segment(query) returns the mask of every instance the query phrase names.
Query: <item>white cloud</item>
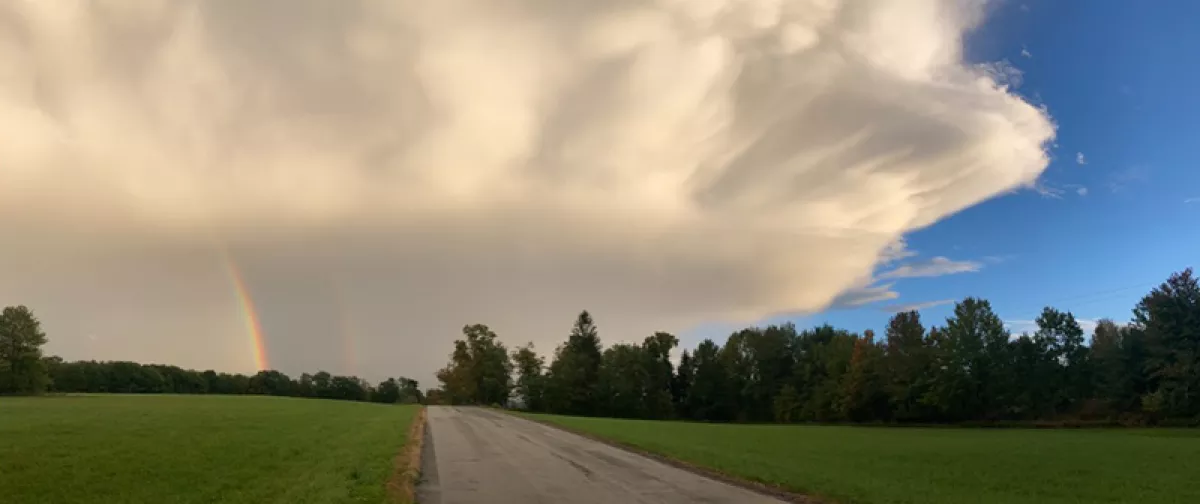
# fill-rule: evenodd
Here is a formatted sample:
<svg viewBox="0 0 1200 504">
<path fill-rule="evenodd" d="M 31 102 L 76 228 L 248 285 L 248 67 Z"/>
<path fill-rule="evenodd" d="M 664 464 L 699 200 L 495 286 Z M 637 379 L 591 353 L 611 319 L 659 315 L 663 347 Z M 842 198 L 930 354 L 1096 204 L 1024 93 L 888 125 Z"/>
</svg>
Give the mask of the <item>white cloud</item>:
<svg viewBox="0 0 1200 504">
<path fill-rule="evenodd" d="M 961 55 L 961 39 L 983 19 L 979 2 L 706 1 L 586 2 L 447 0 L 432 2 L 343 1 L 235 2 L 97 0 L 93 2 L 16 2 L 0 9 L 0 225 L 0 232 L 22 238 L 0 251 L 11 272 L 0 287 L 0 301 L 31 304 L 51 332 L 49 350 L 71 358 L 119 358 L 243 370 L 250 366 L 249 344 L 220 257 L 225 246 L 238 261 L 263 319 L 269 355 L 286 372 L 336 367 L 349 354 L 370 378 L 402 373 L 425 377 L 443 363 L 451 338 L 468 322 L 488 322 L 511 342 L 535 341 L 544 352 L 562 338 L 577 309 L 592 309 L 607 339 L 634 339 L 654 329 L 679 330 L 710 319 L 750 320 L 772 312 L 820 310 L 866 277 L 904 233 L 1036 180 L 1048 163 L 1044 147 L 1055 135 L 1050 119 Z M 89 331 L 115 335 L 100 349 L 78 345 Z"/>
<path fill-rule="evenodd" d="M 1033 57 L 1031 53 L 1027 48 L 1023 46 L 1020 55 L 1026 58 L 1031 58 Z"/>
<path fill-rule="evenodd" d="M 934 277 L 962 273 L 977 272 L 983 267 L 982 263 L 975 261 L 956 261 L 942 256 L 938 256 L 926 261 L 909 263 L 879 274 L 878 279 L 914 278 L 921 277 Z"/>
<path fill-rule="evenodd" d="M 1085 155 L 1081 152 L 1077 152 L 1076 157 L 1076 163 L 1080 165 L 1086 165 L 1087 161 Z"/>
<path fill-rule="evenodd" d="M 1086 187 L 1082 187 L 1082 186 L 1075 189 L 1077 194 L 1082 197 L 1085 196 L 1089 195 L 1089 189 Z"/>
<path fill-rule="evenodd" d="M 891 305 L 883 308 L 884 311 L 895 313 L 914 311 L 918 311 L 930 308 L 956 303 L 955 299 L 944 299 L 940 300 L 930 301 L 899 305 Z"/>
</svg>

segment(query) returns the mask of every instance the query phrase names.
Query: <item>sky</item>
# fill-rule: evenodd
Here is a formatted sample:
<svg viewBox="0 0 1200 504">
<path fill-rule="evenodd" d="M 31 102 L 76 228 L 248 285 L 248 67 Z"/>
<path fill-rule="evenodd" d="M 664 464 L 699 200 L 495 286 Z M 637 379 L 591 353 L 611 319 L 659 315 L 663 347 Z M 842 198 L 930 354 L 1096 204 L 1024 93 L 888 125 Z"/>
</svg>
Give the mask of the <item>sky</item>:
<svg viewBox="0 0 1200 504">
<path fill-rule="evenodd" d="M 676 332 L 687 346 L 747 324 L 786 321 L 880 330 L 892 310 L 916 306 L 935 321 L 946 316 L 949 299 L 984 296 L 1017 331 L 1046 304 L 1062 305 L 1084 319 L 1125 318 L 1139 295 L 1196 257 L 1199 179 L 1183 149 L 1197 128 L 1196 67 L 1186 51 L 1198 42 L 1185 23 L 1199 12 L 1188 4 L 1152 10 L 1126 2 L 742 0 L 445 0 L 437 2 L 278 0 L 255 2 L 143 1 L 43 2 L 23 0 L 0 5 L 0 226 L 9 241 L 0 250 L 0 305 L 26 304 L 39 316 L 50 339 L 45 351 L 70 359 L 119 359 L 246 373 L 265 366 L 293 374 L 321 369 L 376 379 L 404 374 L 429 385 L 465 324 L 486 323 L 510 346 L 530 342 L 545 355 L 564 339 L 577 312 L 591 310 L 606 342 L 638 340 L 658 329 Z"/>
</svg>

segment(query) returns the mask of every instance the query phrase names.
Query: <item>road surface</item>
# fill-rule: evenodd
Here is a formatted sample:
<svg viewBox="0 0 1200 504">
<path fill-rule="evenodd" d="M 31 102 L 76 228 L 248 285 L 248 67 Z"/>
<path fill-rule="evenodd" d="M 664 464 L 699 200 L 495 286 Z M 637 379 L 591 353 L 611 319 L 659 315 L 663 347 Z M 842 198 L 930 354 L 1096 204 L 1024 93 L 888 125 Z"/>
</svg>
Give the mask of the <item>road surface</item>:
<svg viewBox="0 0 1200 504">
<path fill-rule="evenodd" d="M 419 504 L 544 504 L 625 504 L 642 503 L 687 504 L 697 503 L 778 504 L 782 501 L 694 474 L 632 453 L 534 422 L 487 409 L 439 406 L 427 408 L 427 424 L 422 466 L 422 482 L 416 491 Z"/>
</svg>

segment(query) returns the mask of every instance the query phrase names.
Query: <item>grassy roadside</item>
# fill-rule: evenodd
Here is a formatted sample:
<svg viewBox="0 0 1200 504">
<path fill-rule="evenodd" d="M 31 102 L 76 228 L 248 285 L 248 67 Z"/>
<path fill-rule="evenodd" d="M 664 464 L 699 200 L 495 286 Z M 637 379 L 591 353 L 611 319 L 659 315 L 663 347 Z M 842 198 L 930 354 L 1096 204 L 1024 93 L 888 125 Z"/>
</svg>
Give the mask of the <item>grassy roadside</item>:
<svg viewBox="0 0 1200 504">
<path fill-rule="evenodd" d="M 390 504 L 411 504 L 416 502 L 416 489 L 420 476 L 422 450 L 424 438 L 427 411 L 422 405 L 410 425 L 403 448 L 395 457 L 393 474 L 388 479 L 386 486 Z"/>
<path fill-rule="evenodd" d="M 822 496 L 837 502 L 856 503 L 1043 503 L 1060 504 L 1149 502 L 1179 503 L 1200 501 L 1200 487 L 1191 475 L 1200 474 L 1200 430 L 1001 430 L 739 425 L 623 420 L 527 414 L 527 418 L 550 423 L 726 474 L 803 494 Z"/>
<path fill-rule="evenodd" d="M 395 455 L 401 450 L 420 407 L 256 396 L 141 396 L 97 395 L 36 398 L 0 398 L 0 486 L 5 504 L 39 504 L 101 502 L 114 504 L 155 503 L 379 503 L 391 501 L 386 483 L 393 476 Z"/>
</svg>

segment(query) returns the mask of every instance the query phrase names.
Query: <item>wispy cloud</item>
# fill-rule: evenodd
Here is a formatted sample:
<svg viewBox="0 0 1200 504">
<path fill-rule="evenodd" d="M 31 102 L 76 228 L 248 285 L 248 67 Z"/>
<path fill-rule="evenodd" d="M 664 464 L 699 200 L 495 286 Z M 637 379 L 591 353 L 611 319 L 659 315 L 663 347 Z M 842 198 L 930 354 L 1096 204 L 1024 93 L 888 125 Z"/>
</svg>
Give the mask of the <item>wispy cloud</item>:
<svg viewBox="0 0 1200 504">
<path fill-rule="evenodd" d="M 893 263 L 897 261 L 911 257 L 916 256 L 917 252 L 908 248 L 907 241 L 902 237 L 888 244 L 880 254 L 879 264 L 885 266 Z"/>
<path fill-rule="evenodd" d="M 1060 188 L 1055 187 L 1044 181 L 1039 180 L 1030 187 L 1031 190 L 1044 198 L 1051 199 L 1062 199 L 1062 195 L 1064 194 L 1064 190 Z"/>
<path fill-rule="evenodd" d="M 993 264 L 998 264 L 1012 260 L 1018 257 L 1014 254 L 1009 254 L 1005 255 L 990 255 L 982 257 L 981 260 L 988 263 Z"/>
<path fill-rule="evenodd" d="M 1027 48 L 1023 46 L 1020 55 L 1026 58 L 1031 58 L 1033 57 L 1031 53 Z"/>
<path fill-rule="evenodd" d="M 1120 192 L 1126 189 L 1131 185 L 1146 181 L 1149 175 L 1149 168 L 1144 165 L 1133 165 L 1126 168 L 1109 173 L 1107 184 L 1110 190 L 1115 193 Z"/>
<path fill-rule="evenodd" d="M 1191 197 L 1193 198 L 1188 198 L 1184 200 L 1185 205 L 1186 204 L 1190 204 L 1200 202 L 1200 197 Z"/>
<path fill-rule="evenodd" d="M 982 263 L 975 261 L 956 261 L 939 255 L 927 261 L 910 263 L 898 267 L 880 274 L 877 279 L 886 279 L 932 277 L 963 273 L 976 272 L 983 267 Z"/>
<path fill-rule="evenodd" d="M 1086 197 L 1089 193 L 1089 188 L 1083 185 L 1077 184 L 1064 184 L 1062 188 L 1071 190 L 1081 197 Z"/>
<path fill-rule="evenodd" d="M 892 289 L 894 283 L 882 284 L 884 285 L 858 287 L 844 292 L 835 298 L 831 304 L 831 308 L 853 308 L 881 301 L 897 299 L 900 294 Z"/>
<path fill-rule="evenodd" d="M 1089 189 L 1081 184 L 1053 182 L 1046 177 L 1041 177 L 1021 189 L 1034 192 L 1043 198 L 1052 199 L 1062 199 L 1068 191 L 1074 192 L 1080 196 L 1085 196 L 1089 193 Z M 1116 180 L 1126 182 L 1135 179 L 1139 174 L 1131 171 L 1127 173 L 1119 173 L 1110 175 L 1110 182 Z M 1087 165 L 1088 161 L 1083 152 L 1076 152 L 1075 161 L 1078 165 Z"/>
<path fill-rule="evenodd" d="M 893 300 L 900 297 L 900 293 L 893 289 L 896 280 L 910 278 L 923 278 L 975 272 L 983 268 L 984 263 L 977 261 L 956 261 L 943 256 L 937 256 L 927 260 L 909 262 L 879 274 L 843 292 L 834 298 L 829 307 L 833 309 L 844 308 L 854 308 L 882 301 Z M 899 259 L 913 256 L 917 254 L 909 249 L 902 239 L 896 242 L 883 253 L 878 266 L 886 266 Z M 941 300 L 939 301 L 890 306 L 881 308 L 885 311 L 904 311 L 939 305 L 953 300 Z M 985 257 L 984 262 L 998 263 L 1008 258 L 1003 256 L 989 256 L 990 260 Z M 908 308 L 916 305 L 919 308 Z"/>
<path fill-rule="evenodd" d="M 883 307 L 883 311 L 894 313 L 913 311 L 919 311 L 925 309 L 951 304 L 955 302 L 955 299 L 942 299 L 944 300 L 939 300 L 897 305 L 891 305 Z"/>
</svg>

